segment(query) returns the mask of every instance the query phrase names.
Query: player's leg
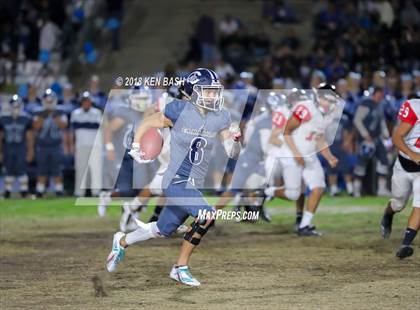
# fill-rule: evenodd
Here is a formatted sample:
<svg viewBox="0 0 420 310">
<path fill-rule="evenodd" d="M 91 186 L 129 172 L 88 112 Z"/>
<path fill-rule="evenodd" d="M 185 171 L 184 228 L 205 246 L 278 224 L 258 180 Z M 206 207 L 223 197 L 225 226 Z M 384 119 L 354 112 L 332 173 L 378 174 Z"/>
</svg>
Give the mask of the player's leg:
<svg viewBox="0 0 420 310">
<path fill-rule="evenodd" d="M 339 194 L 340 191 L 338 185 L 338 176 L 340 172 L 339 169 L 340 166 L 334 167 L 329 166 L 331 165 L 327 165 L 325 169 L 326 174 L 327 176 L 329 192 L 331 196 L 335 196 Z M 330 148 L 331 151 L 336 157 L 339 161 L 340 165 L 341 165 L 343 155 L 343 151 L 342 151 L 340 146 L 333 144 Z"/>
<path fill-rule="evenodd" d="M 185 207 L 188 211 L 189 215 L 195 218 L 195 219 L 186 233 L 185 233 L 180 252 L 176 265 L 174 265 L 170 273 L 171 278 L 184 284 L 192 286 L 199 286 L 200 282 L 193 277 L 189 271 L 188 265 L 192 254 L 195 248 L 199 245 L 201 240 L 207 232 L 210 227 L 215 221 L 211 217 L 207 218 L 199 218 L 200 213 L 204 212 L 206 214 L 210 215 L 216 210 L 208 205 L 204 199 L 201 192 L 194 188 L 183 189 L 183 194 L 189 200 L 189 205 Z M 181 191 L 175 187 L 174 190 Z M 177 194 L 178 197 L 181 197 Z"/>
<path fill-rule="evenodd" d="M 411 194 L 412 190 L 412 184 L 413 180 L 409 173 L 405 172 L 402 167 L 398 159 L 397 159 L 394 165 L 392 178 L 391 183 L 391 187 L 392 197 L 389 201 L 384 211 L 384 214 L 381 221 L 381 233 L 384 238 L 388 238 L 392 231 L 392 227 L 393 217 L 395 213 L 402 211 L 405 207 Z"/>
<path fill-rule="evenodd" d="M 353 186 L 354 184 L 354 196 L 357 197 L 361 197 L 362 189 L 362 181 L 364 177 L 366 174 L 366 170 L 370 159 L 365 156 L 361 155 L 363 154 L 358 154 L 357 157 L 357 163 L 354 170 L 354 176 L 355 174 Z"/>
<path fill-rule="evenodd" d="M 149 180 L 151 181 L 151 177 L 156 171 L 155 167 L 151 167 L 147 164 L 140 164 L 129 158 L 131 160 L 133 169 L 129 174 L 130 178 L 128 183 L 124 189 L 119 188 L 120 193 L 121 193 L 126 197 L 135 197 L 129 201 L 125 201 L 122 208 L 122 213 L 120 223 L 120 227 L 121 231 L 127 231 L 135 229 L 136 225 L 135 221 L 138 217 L 138 212 L 142 207 L 142 201 L 138 198 L 141 193 L 142 189 L 146 189 L 142 192 L 145 196 L 145 203 L 152 196 L 152 192 L 147 188 L 150 185 Z"/>
<path fill-rule="evenodd" d="M 86 147 L 76 146 L 75 151 L 74 160 L 75 174 L 74 195 L 77 197 L 81 197 L 85 195 L 85 193 L 87 174 L 86 172 L 88 165 L 89 156 L 86 151 Z"/>
<path fill-rule="evenodd" d="M 101 143 L 96 144 L 96 142 L 91 149 L 91 153 L 89 157 L 89 164 L 91 183 L 90 185 L 91 189 L 92 195 L 98 196 L 103 185 L 103 168 L 102 147 Z"/>
<path fill-rule="evenodd" d="M 130 204 L 130 207 L 133 212 L 137 212 L 140 211 L 143 206 L 146 206 L 150 199 L 154 196 L 161 196 L 162 194 L 162 186 L 163 174 L 158 171 L 149 184 L 140 191 L 136 197 L 134 197 Z"/>
<path fill-rule="evenodd" d="M 331 174 L 328 174 L 328 179 L 329 191 L 331 196 L 335 196 L 339 193 L 338 182 L 338 175 L 335 173 Z"/>
<path fill-rule="evenodd" d="M 414 251 L 411 245 L 418 232 L 420 228 L 420 177 L 418 173 L 414 180 L 413 185 L 413 209 L 408 221 L 408 224 L 399 250 L 397 251 L 396 256 L 402 259 L 412 255 Z"/>
<path fill-rule="evenodd" d="M 309 196 L 307 200 L 307 208 L 304 212 L 302 220 L 299 226 L 298 235 L 303 236 L 320 236 L 321 234 L 314 229 L 312 225 L 312 220 L 315 214 L 318 207 L 326 185 L 325 182 L 325 176 L 321 165 L 318 159 L 314 159 L 314 160 L 310 162 L 306 162 L 302 175 L 305 182 L 309 188 L 310 192 Z"/>
<path fill-rule="evenodd" d="M 299 227 L 303 217 L 304 208 L 305 200 L 305 196 L 302 191 L 301 195 L 299 197 L 297 201 L 296 199 L 296 213 L 295 226 L 294 228 L 295 232 L 298 232 Z"/>
<path fill-rule="evenodd" d="M 118 264 L 124 259 L 125 255 L 125 249 L 129 246 L 134 244 L 138 242 L 144 241 L 152 238 L 156 238 L 163 237 L 158 228 L 156 222 L 148 223 L 143 223 L 139 222 L 138 228 L 134 231 L 126 234 L 120 231 L 114 234 L 111 251 L 108 256 L 106 262 L 106 267 L 109 272 L 112 272 L 116 270 Z"/>
<path fill-rule="evenodd" d="M 215 207 L 217 209 L 221 209 L 230 203 L 235 196 L 238 196 L 245 187 L 246 181 L 249 177 L 255 170 L 255 165 L 250 164 L 245 156 L 243 156 L 238 159 L 237 163 L 233 172 L 232 178 L 228 190 L 222 193 L 220 198 Z"/>
<path fill-rule="evenodd" d="M 260 217 L 263 221 L 267 222 L 271 222 L 271 216 L 267 211 L 264 206 L 264 202 L 266 197 L 263 191 L 267 184 L 267 180 L 265 170 L 263 165 L 259 165 L 258 173 L 252 173 L 246 181 L 245 186 L 247 194 L 246 194 L 248 202 L 246 204 L 246 211 L 251 212 L 259 212 Z M 278 180 L 278 175 L 281 175 L 281 170 L 277 169 L 274 176 L 274 180 Z M 251 220 L 251 222 L 255 222 L 255 220 Z"/>
<path fill-rule="evenodd" d="M 353 195 L 354 193 L 353 178 L 351 174 L 349 173 L 344 175 L 344 178 L 346 186 L 346 191 L 348 195 Z"/>
<path fill-rule="evenodd" d="M 265 194 L 268 196 L 276 197 L 288 200 L 294 201 L 298 200 L 301 195 L 301 188 L 303 167 L 295 163 L 293 159 L 293 161 L 286 165 L 283 165 L 283 174 L 284 186 L 279 188 L 275 187 L 270 187 L 265 190 Z"/>
<path fill-rule="evenodd" d="M 29 187 L 29 178 L 27 174 L 23 174 L 18 177 L 18 180 L 20 188 L 21 197 L 24 198 L 27 196 Z"/>
<path fill-rule="evenodd" d="M 154 211 L 152 215 L 149 219 L 148 222 L 150 222 L 157 221 L 159 218 L 165 204 L 165 197 L 162 195 L 158 197 L 157 203 L 154 209 Z"/>
<path fill-rule="evenodd" d="M 158 222 L 154 222 L 144 223 L 138 220 L 136 221 L 138 226 L 136 230 L 127 234 L 120 231 L 114 235 L 112 249 L 107 259 L 106 267 L 109 272 L 112 272 L 116 270 L 117 266 L 125 256 L 125 249 L 130 245 L 153 238 L 168 237 L 187 219 L 188 213 L 180 206 L 166 206 L 160 217 Z"/>
<path fill-rule="evenodd" d="M 97 208 L 97 210 L 99 217 L 104 217 L 106 214 L 106 210 L 108 206 L 112 201 L 113 198 L 126 197 L 132 194 L 133 170 L 133 159 L 126 153 L 121 163 L 121 164 L 115 184 L 115 190 L 111 191 L 102 191 L 99 196 L 99 202 Z"/>
<path fill-rule="evenodd" d="M 39 146 L 36 152 L 37 177 L 36 188 L 36 193 L 37 197 L 42 197 L 45 193 L 49 170 L 48 166 L 49 158 L 49 154 L 47 151 L 47 147 L 41 146 Z"/>
<path fill-rule="evenodd" d="M 62 175 L 61 168 L 63 156 L 61 146 L 56 146 L 58 147 L 51 147 L 50 150 L 50 168 L 51 176 L 54 177 L 54 183 L 55 187 L 54 189 L 57 196 L 62 196 L 63 194 L 64 189 Z"/>
<path fill-rule="evenodd" d="M 377 195 L 379 196 L 386 197 L 390 197 L 392 193 L 388 190 L 387 185 L 388 166 L 389 166 L 387 155 L 387 151 L 382 142 L 378 142 L 376 146 L 376 153 L 375 155 L 377 159 L 376 170 L 378 174 L 378 188 Z"/>
<path fill-rule="evenodd" d="M 4 198 L 8 199 L 11 195 L 12 189 L 13 191 L 13 186 L 15 179 L 14 172 L 16 165 L 13 159 L 15 152 L 12 151 L 10 147 L 6 147 L 4 150 L 4 159 L 5 175 L 6 173 L 4 180 Z"/>
<path fill-rule="evenodd" d="M 16 149 L 16 152 L 14 158 L 14 167 L 12 175 L 16 176 L 16 177 L 18 181 L 20 194 L 22 198 L 26 197 L 28 193 L 29 184 L 29 179 L 27 173 L 26 151 L 26 147 L 20 147 Z"/>
<path fill-rule="evenodd" d="M 176 184 L 170 184 L 164 191 L 167 205 L 164 208 L 157 222 L 157 227 L 161 235 L 165 236 L 169 236 L 174 233 L 183 222 L 190 216 L 196 219 L 184 235 L 184 240 L 182 244 L 180 254 L 176 264 L 172 268 L 170 274 L 171 278 L 184 284 L 192 286 L 197 286 L 201 284 L 193 277 L 189 271 L 188 264 L 194 248 L 198 245 L 212 223 L 212 219 L 207 220 L 207 218 L 203 219 L 197 218 L 206 214 L 212 215 L 215 209 L 209 206 L 203 197 L 200 191 L 193 187 L 189 187 L 189 183 L 184 182 Z"/>
</svg>

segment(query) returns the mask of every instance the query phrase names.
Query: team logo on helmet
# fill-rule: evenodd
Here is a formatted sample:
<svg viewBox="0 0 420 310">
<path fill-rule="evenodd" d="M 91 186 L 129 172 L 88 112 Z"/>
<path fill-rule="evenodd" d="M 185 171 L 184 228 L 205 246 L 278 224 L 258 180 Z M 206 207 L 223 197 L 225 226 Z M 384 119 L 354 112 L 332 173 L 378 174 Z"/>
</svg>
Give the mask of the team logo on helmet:
<svg viewBox="0 0 420 310">
<path fill-rule="evenodd" d="M 187 81 L 188 83 L 195 84 L 199 82 L 200 81 L 199 77 L 201 76 L 201 72 L 197 71 L 194 71 L 188 76 Z"/>
</svg>

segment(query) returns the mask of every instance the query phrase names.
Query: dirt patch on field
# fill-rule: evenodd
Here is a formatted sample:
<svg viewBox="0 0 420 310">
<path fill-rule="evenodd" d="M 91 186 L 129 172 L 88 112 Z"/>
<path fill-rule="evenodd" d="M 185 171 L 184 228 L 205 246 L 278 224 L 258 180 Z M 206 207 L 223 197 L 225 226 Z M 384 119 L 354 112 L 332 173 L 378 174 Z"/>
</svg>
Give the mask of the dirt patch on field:
<svg viewBox="0 0 420 310">
<path fill-rule="evenodd" d="M 232 223 L 220 225 L 207 236 L 195 253 L 191 266 L 192 273 L 203 283 L 200 289 L 177 285 L 169 279 L 168 273 L 177 255 L 181 237 L 165 240 L 153 240 L 128 249 L 126 258 L 118 272 L 112 275 L 105 272 L 104 262 L 109 250 L 114 224 L 86 218 L 77 222 L 69 221 L 37 223 L 37 227 L 3 222 L 0 241 L 0 284 L 2 309 L 137 309 L 141 308 L 160 309 L 372 309 L 417 309 L 420 304 L 420 250 L 417 246 L 415 255 L 405 261 L 397 261 L 392 254 L 398 243 L 398 235 L 389 240 L 380 240 L 374 231 L 362 232 L 366 238 L 352 237 L 352 232 L 330 234 L 318 239 L 301 239 L 292 234 L 289 226 L 237 224 Z"/>
</svg>

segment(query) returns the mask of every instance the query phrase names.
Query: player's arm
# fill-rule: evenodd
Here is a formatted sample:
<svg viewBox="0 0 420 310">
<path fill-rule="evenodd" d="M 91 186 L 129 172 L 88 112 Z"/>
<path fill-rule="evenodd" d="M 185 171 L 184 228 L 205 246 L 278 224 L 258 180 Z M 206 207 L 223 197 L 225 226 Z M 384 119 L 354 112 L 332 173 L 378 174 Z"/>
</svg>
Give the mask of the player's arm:
<svg viewBox="0 0 420 310">
<path fill-rule="evenodd" d="M 343 137 L 343 142 L 342 146 L 344 150 L 348 153 L 353 153 L 354 151 L 354 135 L 353 131 L 345 129 L 344 128 Z"/>
<path fill-rule="evenodd" d="M 26 131 L 26 140 L 27 150 L 27 154 L 26 158 L 27 162 L 32 162 L 32 161 L 34 157 L 34 136 L 33 131 L 29 129 L 29 130 Z"/>
<path fill-rule="evenodd" d="M 294 158 L 297 162 L 300 165 L 304 165 L 304 161 L 302 157 L 302 156 L 297 148 L 292 136 L 292 133 L 301 125 L 301 121 L 294 115 L 292 115 L 287 122 L 286 125 L 284 133 L 284 140 L 287 146 L 289 147 L 293 154 Z"/>
<path fill-rule="evenodd" d="M 138 126 L 135 133 L 133 145 L 135 143 L 139 143 L 142 137 L 149 129 L 154 128 L 161 128 L 172 127 L 173 125 L 172 121 L 168 118 L 165 116 L 163 112 L 157 112 L 153 114 L 152 114 L 144 119 L 142 123 Z"/>
<path fill-rule="evenodd" d="M 146 118 L 150 116 L 155 113 L 156 113 L 155 107 L 153 106 L 151 106 L 147 108 L 144 112 L 144 118 Z"/>
<path fill-rule="evenodd" d="M 331 167 L 336 167 L 338 160 L 331 152 L 327 143 L 324 135 L 322 135 L 318 137 L 317 143 L 317 147 L 321 154 L 328 162 Z"/>
<path fill-rule="evenodd" d="M 282 128 L 276 127 L 275 126 L 271 132 L 268 142 L 273 145 L 280 146 L 282 145 L 282 141 L 279 138 L 279 136 L 282 132 Z"/>
<path fill-rule="evenodd" d="M 383 120 L 382 118 L 381 125 L 381 130 L 384 138 L 386 139 L 390 138 L 390 132 L 387 125 L 385 118 Z"/>
<path fill-rule="evenodd" d="M 411 150 L 407 144 L 405 143 L 404 138 L 406 137 L 413 127 L 414 126 L 407 122 L 401 122 L 397 127 L 394 132 L 392 138 L 394 144 L 398 149 L 399 150 L 409 156 L 412 160 L 418 164 L 420 164 L 420 153 L 417 153 Z"/>
<path fill-rule="evenodd" d="M 364 120 L 369 113 L 370 111 L 368 107 L 362 105 L 357 108 L 354 118 L 353 123 L 355 125 L 356 129 L 363 138 L 365 140 L 369 142 L 373 142 L 373 140 L 369 133 L 369 132 L 363 123 Z"/>
<path fill-rule="evenodd" d="M 37 131 L 41 129 L 43 125 L 44 119 L 42 115 L 35 115 L 33 121 L 33 129 Z"/>
<path fill-rule="evenodd" d="M 114 117 L 110 121 L 108 117 L 104 117 L 103 122 L 103 135 L 104 143 L 108 160 L 112 161 L 115 160 L 115 147 L 112 141 L 114 133 L 120 129 L 124 124 L 124 120 L 120 117 Z"/>
<path fill-rule="evenodd" d="M 220 136 L 224 146 L 226 152 L 229 158 L 237 159 L 240 153 L 241 149 L 241 141 L 240 143 L 241 135 L 241 131 L 238 125 L 233 123 L 232 124 L 229 129 L 225 129 L 220 132 Z"/>
<path fill-rule="evenodd" d="M 140 163 L 147 163 L 153 160 L 147 160 L 143 159 L 144 154 L 140 151 L 140 142 L 143 136 L 149 129 L 154 128 L 161 128 L 172 127 L 173 123 L 170 119 L 165 116 L 163 112 L 157 112 L 145 118 L 141 124 L 137 127 L 131 149 L 128 154 L 135 160 Z"/>
</svg>

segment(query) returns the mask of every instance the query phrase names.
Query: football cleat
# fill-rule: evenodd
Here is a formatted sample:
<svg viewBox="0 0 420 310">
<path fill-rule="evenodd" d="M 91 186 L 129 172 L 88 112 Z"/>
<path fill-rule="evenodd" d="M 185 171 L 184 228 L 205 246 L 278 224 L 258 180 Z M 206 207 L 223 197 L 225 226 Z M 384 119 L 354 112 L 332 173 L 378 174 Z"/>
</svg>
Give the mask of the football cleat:
<svg viewBox="0 0 420 310">
<path fill-rule="evenodd" d="M 196 279 L 192 276 L 188 268 L 188 266 L 178 266 L 180 267 L 173 266 L 170 273 L 170 278 L 176 281 L 189 286 L 197 287 L 201 285 L 201 283 Z"/>
<path fill-rule="evenodd" d="M 97 207 L 97 210 L 99 217 L 103 218 L 106 214 L 106 209 L 108 205 L 111 201 L 111 198 L 109 193 L 105 191 L 101 191 L 101 192 L 99 195 L 99 203 Z"/>
<path fill-rule="evenodd" d="M 297 233 L 298 233 L 300 224 L 300 220 L 298 223 L 295 223 L 294 228 L 294 232 Z M 310 230 L 315 230 L 316 228 L 316 226 L 312 224 L 311 224 L 306 227 Z"/>
<path fill-rule="evenodd" d="M 399 249 L 396 254 L 396 257 L 403 259 L 412 255 L 414 251 L 412 247 L 410 246 L 402 245 Z"/>
<path fill-rule="evenodd" d="M 386 239 L 390 237 L 392 231 L 392 227 L 393 215 L 391 214 L 386 213 L 386 210 L 385 212 L 382 219 L 380 227 L 382 237 Z"/>
<path fill-rule="evenodd" d="M 306 236 L 304 237 L 313 236 L 322 236 L 322 233 L 319 232 L 315 230 L 315 226 L 310 225 L 302 228 L 299 228 L 297 233 L 299 237 L 300 236 Z"/>
<path fill-rule="evenodd" d="M 113 272 L 116 270 L 118 263 L 122 261 L 124 259 L 125 253 L 125 249 L 120 245 L 120 241 L 125 235 L 125 234 L 121 232 L 116 232 L 118 233 L 114 234 L 113 240 L 112 249 L 106 260 L 106 268 L 109 272 Z"/>
</svg>

